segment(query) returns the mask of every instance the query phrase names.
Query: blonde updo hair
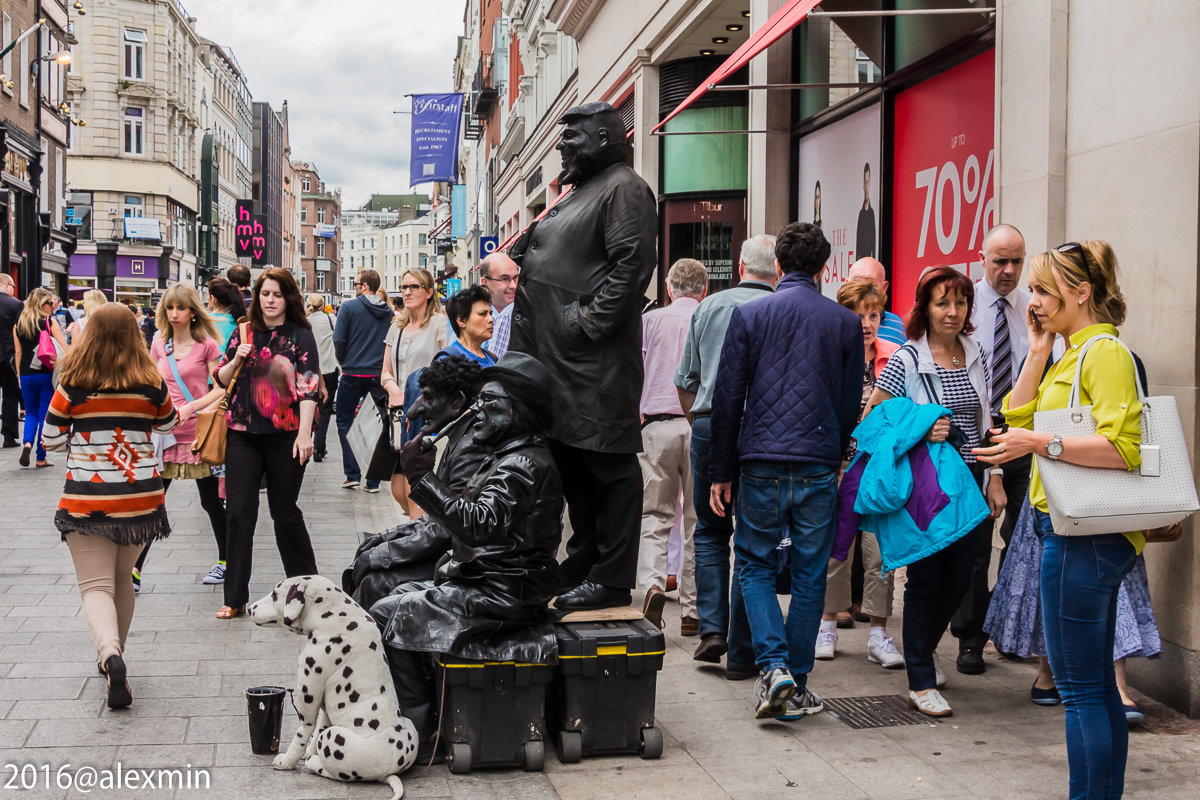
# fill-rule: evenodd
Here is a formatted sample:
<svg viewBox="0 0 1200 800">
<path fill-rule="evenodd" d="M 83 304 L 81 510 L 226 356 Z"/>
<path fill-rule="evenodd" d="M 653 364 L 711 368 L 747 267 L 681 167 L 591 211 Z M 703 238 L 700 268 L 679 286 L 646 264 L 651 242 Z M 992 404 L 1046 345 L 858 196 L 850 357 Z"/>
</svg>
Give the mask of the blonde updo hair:
<svg viewBox="0 0 1200 800">
<path fill-rule="evenodd" d="M 1110 244 L 1102 240 L 1091 240 L 1080 243 L 1072 242 L 1032 258 L 1030 264 L 1031 281 L 1044 291 L 1058 299 L 1061 305 L 1066 303 L 1055 278 L 1057 272 L 1067 287 L 1073 290 L 1086 282 L 1092 287 L 1087 302 L 1091 315 L 1100 322 L 1120 326 L 1126 318 L 1126 304 L 1117 280 L 1118 262 Z"/>
<path fill-rule="evenodd" d="M 102 290 L 92 289 L 85 292 L 82 299 L 83 312 L 90 317 L 101 306 L 108 302 L 107 298 Z"/>
</svg>

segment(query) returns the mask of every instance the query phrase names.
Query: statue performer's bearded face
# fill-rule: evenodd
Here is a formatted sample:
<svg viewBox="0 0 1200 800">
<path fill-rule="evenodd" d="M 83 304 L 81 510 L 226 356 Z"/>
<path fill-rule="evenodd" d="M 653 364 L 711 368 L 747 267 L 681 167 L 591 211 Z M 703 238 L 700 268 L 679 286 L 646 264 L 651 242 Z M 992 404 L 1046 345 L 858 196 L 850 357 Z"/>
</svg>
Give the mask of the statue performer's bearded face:
<svg viewBox="0 0 1200 800">
<path fill-rule="evenodd" d="M 609 141 L 608 132 L 598 115 L 584 117 L 575 117 L 563 127 L 556 149 L 561 153 L 563 169 L 562 182 L 573 184 L 594 174 L 600 154 L 608 147 Z"/>
</svg>

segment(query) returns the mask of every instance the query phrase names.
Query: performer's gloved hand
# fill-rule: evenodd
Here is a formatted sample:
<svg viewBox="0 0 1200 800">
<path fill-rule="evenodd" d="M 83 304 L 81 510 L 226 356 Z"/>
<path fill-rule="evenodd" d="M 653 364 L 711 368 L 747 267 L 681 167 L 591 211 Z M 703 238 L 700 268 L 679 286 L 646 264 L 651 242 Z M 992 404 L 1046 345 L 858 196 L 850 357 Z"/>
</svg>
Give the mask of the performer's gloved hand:
<svg viewBox="0 0 1200 800">
<path fill-rule="evenodd" d="M 356 551 L 356 558 L 361 555 L 372 549 L 383 541 L 383 537 L 382 534 L 374 534 L 367 537 L 358 547 Z"/>
<path fill-rule="evenodd" d="M 433 450 L 426 451 L 421 445 L 424 440 L 424 436 L 418 436 L 403 447 L 400 456 L 400 463 L 401 469 L 411 485 L 415 485 L 427 474 L 433 470 L 437 452 Z"/>
</svg>

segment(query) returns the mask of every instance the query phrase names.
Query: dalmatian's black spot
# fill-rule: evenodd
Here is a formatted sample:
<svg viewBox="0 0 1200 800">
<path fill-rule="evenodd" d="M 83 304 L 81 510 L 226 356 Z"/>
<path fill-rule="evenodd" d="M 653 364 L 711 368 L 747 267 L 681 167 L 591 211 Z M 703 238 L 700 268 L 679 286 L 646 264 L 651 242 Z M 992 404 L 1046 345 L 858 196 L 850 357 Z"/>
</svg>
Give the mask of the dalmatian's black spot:
<svg viewBox="0 0 1200 800">
<path fill-rule="evenodd" d="M 353 722 L 354 727 L 363 727 L 364 719 L 360 717 L 354 719 Z"/>
<path fill-rule="evenodd" d="M 315 699 L 313 695 L 309 694 L 304 694 L 303 699 L 304 703 L 309 704 L 314 703 Z"/>
<path fill-rule="evenodd" d="M 345 781 L 349 780 L 349 776 L 345 773 L 343 772 L 339 772 L 338 775 L 341 780 Z"/>
<path fill-rule="evenodd" d="M 315 664 L 315 660 L 312 656 L 308 656 L 305 660 L 305 664 L 309 667 L 313 667 Z"/>
<path fill-rule="evenodd" d="M 369 721 L 368 726 L 373 730 L 377 730 L 381 722 L 377 719 L 373 719 Z"/>
<path fill-rule="evenodd" d="M 351 631 L 357 629 L 358 623 L 354 621 L 350 621 L 346 626 L 346 630 Z"/>
<path fill-rule="evenodd" d="M 333 754 L 334 759 L 339 760 L 343 760 L 344 756 L 343 752 L 339 750 L 335 750 Z"/>
<path fill-rule="evenodd" d="M 314 673 L 319 674 L 321 674 L 323 670 L 320 666 L 316 666 L 315 668 L 314 666 Z"/>
<path fill-rule="evenodd" d="M 369 649 L 373 650 L 377 650 L 377 642 L 373 641 L 368 645 Z"/>
<path fill-rule="evenodd" d="M 331 617 L 334 613 L 330 611 L 327 611 L 321 615 L 322 620 L 323 619 Z"/>
<path fill-rule="evenodd" d="M 349 644 L 348 644 L 344 646 L 342 650 L 342 654 L 345 655 L 349 653 L 352 648 L 353 647 Z"/>
<path fill-rule="evenodd" d="M 342 644 L 343 640 L 342 636 L 336 635 L 329 639 L 330 644 Z"/>
<path fill-rule="evenodd" d="M 358 691 L 353 691 L 348 698 L 351 703 L 357 703 L 361 696 Z"/>
<path fill-rule="evenodd" d="M 278 599 L 278 592 L 274 590 L 273 590 L 271 594 L 272 601 L 277 601 Z"/>
<path fill-rule="evenodd" d="M 338 612 L 338 616 L 340 617 L 344 617 L 347 616 L 346 612 Z"/>
<path fill-rule="evenodd" d="M 337 745 L 341 746 L 345 746 L 345 737 L 341 734 L 339 734 L 334 737 L 334 741 Z"/>
<path fill-rule="evenodd" d="M 342 663 L 342 659 L 339 657 L 337 658 L 336 658 L 334 662 L 334 666 L 338 666 Z"/>
<path fill-rule="evenodd" d="M 372 712 L 373 711 L 377 711 L 378 709 L 378 703 L 373 703 L 371 707 Z"/>
<path fill-rule="evenodd" d="M 324 598 L 322 597 L 318 597 L 314 599 L 314 603 L 319 603 L 323 602 Z"/>
<path fill-rule="evenodd" d="M 336 693 L 340 693 L 341 692 L 343 688 L 342 684 L 336 684 L 334 688 L 334 692 Z"/>
<path fill-rule="evenodd" d="M 390 737 L 389 738 L 388 740 L 389 744 L 395 744 L 397 743 L 395 739 Z"/>
<path fill-rule="evenodd" d="M 323 749 L 323 755 L 327 758 L 329 757 L 331 753 L 331 749 L 330 747 L 326 745 Z"/>
<path fill-rule="evenodd" d="M 307 667 L 302 671 L 305 676 L 309 676 L 310 675 L 310 671 Z"/>
<path fill-rule="evenodd" d="M 349 678 L 353 671 L 352 667 L 347 665 L 344 669 L 342 674 L 344 678 Z M 346 648 L 349 648 L 348 644 Z"/>
<path fill-rule="evenodd" d="M 332 652 L 332 648 L 330 644 L 325 647 L 325 652 L 328 654 Z"/>
<path fill-rule="evenodd" d="M 345 702 L 339 702 L 337 706 L 338 709 L 340 710 L 345 708 L 346 704 Z"/>
</svg>

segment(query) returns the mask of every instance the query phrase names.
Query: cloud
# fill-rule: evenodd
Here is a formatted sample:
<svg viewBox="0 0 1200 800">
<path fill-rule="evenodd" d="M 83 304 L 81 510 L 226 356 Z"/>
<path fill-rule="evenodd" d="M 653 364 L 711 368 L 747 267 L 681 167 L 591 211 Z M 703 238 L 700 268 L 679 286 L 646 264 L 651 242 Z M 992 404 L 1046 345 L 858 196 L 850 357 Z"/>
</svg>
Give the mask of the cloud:
<svg viewBox="0 0 1200 800">
<path fill-rule="evenodd" d="M 245 72 L 254 101 L 269 102 L 277 112 L 287 99 L 292 158 L 315 163 L 328 188 L 341 187 L 346 207 L 361 205 L 373 193 L 408 193 L 409 116 L 392 113 L 411 109 L 407 93 L 450 92 L 457 39 L 463 28 L 462 3 L 421 0 L 249 0 L 184 0 L 200 35 L 231 49 Z"/>
</svg>

